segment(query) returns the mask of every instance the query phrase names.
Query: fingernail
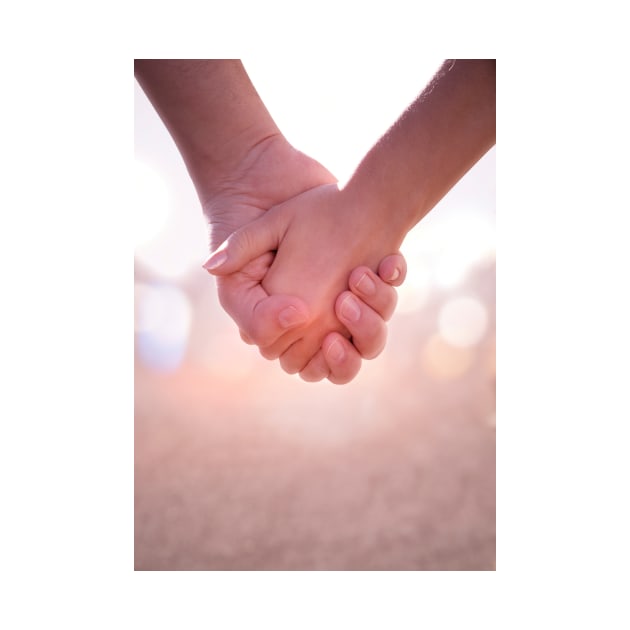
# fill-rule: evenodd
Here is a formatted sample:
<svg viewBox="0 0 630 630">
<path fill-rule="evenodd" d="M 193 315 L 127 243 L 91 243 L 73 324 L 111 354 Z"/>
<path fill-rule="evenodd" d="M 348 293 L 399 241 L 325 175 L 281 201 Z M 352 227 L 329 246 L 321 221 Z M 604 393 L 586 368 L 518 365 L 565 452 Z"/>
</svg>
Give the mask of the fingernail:
<svg viewBox="0 0 630 630">
<path fill-rule="evenodd" d="M 345 353 L 341 343 L 336 339 L 329 347 L 327 353 L 326 353 L 330 360 L 339 363 L 345 358 Z"/>
<path fill-rule="evenodd" d="M 280 312 L 278 318 L 280 323 L 283 328 L 291 328 L 301 324 L 305 323 L 305 319 L 303 315 L 293 306 L 289 306 Z"/>
<path fill-rule="evenodd" d="M 359 320 L 361 312 L 355 298 L 351 295 L 347 295 L 342 302 L 341 307 L 341 313 L 344 318 L 350 321 L 355 322 Z"/>
<path fill-rule="evenodd" d="M 374 283 L 368 274 L 364 273 L 360 280 L 357 283 L 356 287 L 362 294 L 367 295 L 374 295 L 376 291 L 376 287 Z"/>
<path fill-rule="evenodd" d="M 397 280 L 399 278 L 400 274 L 400 270 L 397 268 L 395 268 L 393 272 L 388 279 L 388 282 L 393 282 Z"/>
<path fill-rule="evenodd" d="M 227 251 L 221 251 L 212 255 L 202 266 L 204 268 L 209 271 L 216 269 L 225 263 L 227 259 Z"/>
</svg>

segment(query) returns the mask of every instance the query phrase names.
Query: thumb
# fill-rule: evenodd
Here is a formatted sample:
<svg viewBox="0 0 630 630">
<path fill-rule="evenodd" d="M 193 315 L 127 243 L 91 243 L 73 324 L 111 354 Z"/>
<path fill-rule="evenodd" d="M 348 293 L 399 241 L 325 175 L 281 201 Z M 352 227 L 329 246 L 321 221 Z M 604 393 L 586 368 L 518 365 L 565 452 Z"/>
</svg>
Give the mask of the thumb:
<svg viewBox="0 0 630 630">
<path fill-rule="evenodd" d="M 227 238 L 204 264 L 203 268 L 213 275 L 227 275 L 242 269 L 246 264 L 263 254 L 277 249 L 281 240 L 282 228 L 281 214 L 270 210 L 260 218 L 238 229 Z"/>
</svg>

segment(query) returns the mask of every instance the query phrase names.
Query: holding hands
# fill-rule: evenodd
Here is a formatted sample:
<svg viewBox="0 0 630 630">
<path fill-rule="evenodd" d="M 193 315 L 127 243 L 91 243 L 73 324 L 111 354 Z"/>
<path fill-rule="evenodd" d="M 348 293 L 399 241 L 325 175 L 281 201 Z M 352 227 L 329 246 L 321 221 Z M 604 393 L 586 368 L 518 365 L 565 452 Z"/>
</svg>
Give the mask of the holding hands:
<svg viewBox="0 0 630 630">
<path fill-rule="evenodd" d="M 327 375 L 334 358 L 358 354 L 365 358 L 373 358 L 381 352 L 385 344 L 386 330 L 384 323 L 392 315 L 397 297 L 392 286 L 401 284 L 405 274 L 405 260 L 399 255 L 387 256 L 399 246 L 393 238 L 385 239 L 383 232 L 374 232 L 374 224 L 361 219 L 361 208 L 354 208 L 347 194 L 339 190 L 336 184 L 325 184 L 306 191 L 272 208 L 258 219 L 244 226 L 231 235 L 206 264 L 208 271 L 218 275 L 219 295 L 226 285 L 246 281 L 242 271 L 267 254 L 270 264 L 259 286 L 260 293 L 276 296 L 289 295 L 301 298 L 308 307 L 307 316 L 297 326 L 266 339 L 267 345 L 258 344 L 264 356 L 271 359 L 279 358 L 284 371 L 298 373 L 306 380 L 318 380 Z M 341 382 L 352 377 L 354 370 L 349 368 L 342 374 L 333 371 L 330 381 Z M 227 312 L 235 312 L 242 302 L 225 304 Z M 350 336 L 353 340 L 354 348 L 345 341 Z M 359 367 L 361 362 L 355 359 L 352 363 Z M 272 260 L 270 252 L 277 252 Z"/>
<path fill-rule="evenodd" d="M 326 378 L 335 383 L 347 383 L 358 373 L 362 358 L 374 358 L 384 349 L 387 321 L 396 305 L 395 287 L 404 282 L 406 265 L 398 250 L 406 234 L 495 143 L 495 60 L 450 60 L 444 63 L 426 89 L 366 155 L 347 185 L 340 190 L 334 176 L 317 162 L 292 147 L 284 138 L 252 85 L 241 63 L 234 60 L 135 60 L 135 75 L 172 135 L 185 162 L 209 222 L 212 256 L 203 267 L 216 276 L 218 293 L 222 306 L 235 321 L 245 342 L 257 345 L 265 358 L 279 360 L 284 370 L 311 382 Z"/>
<path fill-rule="evenodd" d="M 358 373 L 362 358 L 373 358 L 383 350 L 386 336 L 385 322 L 395 310 L 396 294 L 392 287 L 401 284 L 406 274 L 405 259 L 399 254 L 384 257 L 378 271 L 380 275 L 365 267 L 358 268 L 351 274 L 352 267 L 342 270 L 342 260 L 335 267 L 336 282 L 330 285 L 319 260 L 329 252 L 327 232 L 335 226 L 324 225 L 319 199 L 321 193 L 339 195 L 334 177 L 317 162 L 294 149 L 282 137 L 274 136 L 250 154 L 245 167 L 224 184 L 215 186 L 204 207 L 211 224 L 211 242 L 214 247 L 228 236 L 224 246 L 203 266 L 217 275 L 217 288 L 221 305 L 235 321 L 245 342 L 259 346 L 262 355 L 269 359 L 279 358 L 283 369 L 290 373 L 299 372 L 304 380 L 317 381 L 326 378 L 335 383 L 346 383 Z M 300 234 L 291 239 L 292 249 L 283 243 L 281 260 L 273 252 L 278 249 L 279 239 L 275 239 L 273 230 L 281 230 L 280 220 L 294 208 L 302 219 L 302 230 L 310 238 L 300 243 Z M 230 257 L 229 263 L 217 265 L 224 256 Z M 271 210 L 264 209 L 275 203 L 279 204 Z M 317 243 L 320 232 L 325 238 Z M 364 258 L 355 255 L 358 264 Z M 302 341 L 307 334 L 309 343 Z M 301 250 L 300 257 L 292 257 Z"/>
</svg>

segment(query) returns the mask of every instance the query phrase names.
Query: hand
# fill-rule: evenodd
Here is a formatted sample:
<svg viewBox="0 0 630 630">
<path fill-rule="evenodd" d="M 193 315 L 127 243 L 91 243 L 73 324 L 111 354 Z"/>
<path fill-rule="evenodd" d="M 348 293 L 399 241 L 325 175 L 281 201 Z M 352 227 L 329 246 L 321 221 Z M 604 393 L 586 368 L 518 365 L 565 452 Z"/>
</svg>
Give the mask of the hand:
<svg viewBox="0 0 630 630">
<path fill-rule="evenodd" d="M 274 137 L 256 147 L 233 176 L 209 187 L 214 192 L 202 202 L 211 227 L 211 244 L 213 248 L 238 228 L 264 215 L 267 208 L 299 193 L 325 183 L 331 183 L 336 180 L 323 166 L 294 149 L 281 137 Z M 392 285 L 388 286 L 378 277 L 371 273 L 375 288 L 374 295 L 365 295 L 358 289 L 353 289 L 356 296 L 365 300 L 358 302 L 360 317 L 358 321 L 349 323 L 348 328 L 353 337 L 354 346 L 344 337 L 332 335 L 325 339 L 324 352 L 316 348 L 313 365 L 301 375 L 305 380 L 314 381 L 326 378 L 336 383 L 347 383 L 358 373 L 361 363 L 361 355 L 374 357 L 382 350 L 386 334 L 385 320 L 392 314 L 397 297 L 391 286 L 398 286 L 404 280 L 406 269 L 404 258 L 398 254 L 384 260 L 379 269 L 382 277 Z M 263 351 L 289 330 L 305 324 L 310 316 L 308 309 L 302 300 L 290 295 L 269 296 L 260 284 L 273 260 L 273 254 L 266 252 L 246 263 L 237 275 L 217 278 L 218 295 L 222 305 L 238 325 L 242 338 L 248 343 L 259 345 L 267 358 L 278 358 Z M 363 278 L 362 274 L 355 277 L 355 282 Z"/>
<path fill-rule="evenodd" d="M 290 294 L 301 297 L 312 312 L 308 325 L 285 331 L 278 335 L 272 344 L 262 348 L 263 355 L 269 358 L 281 357 L 282 368 L 291 373 L 300 372 L 308 376 L 312 371 L 321 372 L 321 357 L 317 353 L 331 331 L 335 331 L 349 339 L 351 332 L 339 322 L 335 312 L 335 299 L 347 286 L 348 272 L 361 263 L 367 262 L 370 269 L 374 270 L 383 256 L 398 249 L 400 239 L 388 225 L 386 215 L 361 206 L 333 184 L 314 188 L 270 210 L 261 218 L 238 230 L 210 260 L 214 267 L 211 272 L 222 276 L 241 269 L 252 259 L 278 249 L 275 258 L 263 281 L 261 289 L 275 296 Z M 324 358 L 329 356 L 334 344 L 326 343 Z M 342 299 L 338 306 L 339 310 L 350 303 Z"/>
<path fill-rule="evenodd" d="M 343 384 L 352 380 L 360 370 L 362 357 L 372 358 L 380 354 L 384 346 L 387 334 L 386 322 L 394 311 L 397 299 L 396 291 L 391 287 L 400 286 L 406 277 L 406 262 L 402 255 L 396 254 L 387 257 L 380 263 L 377 275 L 367 267 L 359 267 L 352 272 L 348 282 L 350 291 L 344 291 L 337 299 L 335 308 L 340 321 L 344 323 L 352 337 L 352 342 L 338 333 L 332 332 L 323 339 L 322 346 L 300 375 L 304 380 L 313 382 L 326 378 L 336 384 Z M 266 316 L 265 305 L 272 302 L 260 284 L 268 271 L 273 255 L 269 253 L 258 258 L 256 263 L 248 265 L 248 272 L 236 272 L 222 279 L 226 289 L 225 295 L 237 298 L 258 295 L 263 296 L 258 304 L 253 306 L 255 328 L 258 339 L 274 339 L 274 319 Z M 348 297 L 351 293 L 356 299 L 356 307 L 348 314 Z M 261 354 L 270 360 L 278 356 L 261 347 Z M 255 344 L 254 340 L 241 330 L 241 337 L 246 343 Z"/>
<path fill-rule="evenodd" d="M 239 60 L 134 60 L 134 74 L 161 117 L 179 150 L 210 222 L 211 230 L 211 245 L 213 249 L 236 229 L 261 216 L 269 208 L 311 188 L 337 181 L 324 167 L 296 150 L 285 140 L 260 97 Z M 266 271 L 273 257 L 263 256 L 244 269 L 239 283 L 220 283 L 219 296 L 225 308 L 233 317 L 246 338 L 265 343 L 276 334 L 300 323 L 308 314 L 305 304 L 293 296 L 270 297 L 260 290 L 260 271 Z"/>
<path fill-rule="evenodd" d="M 299 374 L 305 381 L 317 381 L 327 377 L 332 383 L 341 384 L 349 382 L 356 376 L 361 366 L 361 358 L 373 358 L 379 355 L 384 347 L 387 335 L 387 329 L 385 322 L 393 315 L 398 295 L 392 287 L 401 285 L 406 276 L 406 264 L 403 256 L 398 254 L 387 257 L 380 263 L 377 276 L 370 268 L 362 266 L 353 270 L 348 281 L 350 291 L 345 291 L 336 299 L 335 312 L 340 321 L 345 325 L 352 337 L 352 343 L 338 332 L 331 332 L 323 339 L 322 348 Z M 354 300 L 355 307 L 348 308 L 350 300 Z"/>
<path fill-rule="evenodd" d="M 210 227 L 210 246 L 213 250 L 237 229 L 263 216 L 269 208 L 311 188 L 336 181 L 335 177 L 320 164 L 295 149 L 281 136 L 272 136 L 254 147 L 231 173 L 218 181 L 208 172 L 208 184 L 198 184 L 198 188 L 210 191 L 202 197 L 202 205 Z M 270 345 L 288 329 L 302 324 L 310 317 L 304 301 L 288 295 L 271 297 L 259 286 L 273 259 L 273 254 L 265 252 L 247 262 L 236 276 L 217 279 L 218 296 L 223 307 L 236 323 L 243 338 L 248 342 L 264 347 Z"/>
</svg>

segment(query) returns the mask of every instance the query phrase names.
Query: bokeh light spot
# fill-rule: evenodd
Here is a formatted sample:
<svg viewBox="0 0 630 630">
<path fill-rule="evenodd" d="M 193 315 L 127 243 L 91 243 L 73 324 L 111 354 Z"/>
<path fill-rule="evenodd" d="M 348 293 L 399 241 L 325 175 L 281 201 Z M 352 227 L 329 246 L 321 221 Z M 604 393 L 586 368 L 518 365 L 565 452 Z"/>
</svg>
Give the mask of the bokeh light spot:
<svg viewBox="0 0 630 630">
<path fill-rule="evenodd" d="M 170 196 L 163 179 L 154 169 L 144 162 L 136 159 L 135 164 L 135 196 L 134 214 L 135 244 L 136 248 L 153 240 L 165 227 L 169 214 Z"/>
<path fill-rule="evenodd" d="M 471 209 L 459 216 L 449 217 L 437 231 L 437 242 L 442 245 L 436 264 L 435 279 L 437 286 L 444 289 L 450 289 L 462 283 L 471 269 L 478 263 L 495 255 L 495 232 L 493 222 Z"/>
<path fill-rule="evenodd" d="M 439 380 L 448 380 L 456 378 L 464 374 L 469 368 L 473 361 L 472 351 L 468 348 L 455 347 L 446 342 L 439 334 L 435 334 L 429 340 L 424 349 L 422 359 L 423 366 L 427 373 Z"/>
<path fill-rule="evenodd" d="M 478 299 L 471 297 L 459 297 L 450 300 L 443 305 L 438 316 L 438 329 L 443 338 L 450 344 L 457 347 L 467 348 L 476 345 L 483 337 L 486 331 L 488 320 L 486 308 Z"/>
<path fill-rule="evenodd" d="M 431 269 L 422 260 L 414 260 L 413 263 L 408 265 L 408 272 L 405 281 L 401 286 L 397 288 L 398 296 L 398 301 L 396 311 L 399 313 L 406 313 L 419 310 L 424 306 L 430 296 L 432 288 L 432 278 Z"/>
<path fill-rule="evenodd" d="M 136 226 L 135 259 L 149 272 L 171 282 L 182 278 L 193 270 L 199 270 L 201 264 L 208 256 L 207 234 L 207 225 L 199 206 L 198 200 L 188 181 L 182 182 L 176 177 L 136 158 L 136 193 L 134 214 Z"/>
<path fill-rule="evenodd" d="M 136 283 L 135 288 L 135 300 L 136 304 L 135 321 L 136 345 L 138 356 L 148 366 L 157 370 L 170 371 L 177 369 L 182 362 L 186 351 L 192 316 L 191 305 L 185 293 L 176 287 L 168 285 L 155 285 Z"/>
</svg>

